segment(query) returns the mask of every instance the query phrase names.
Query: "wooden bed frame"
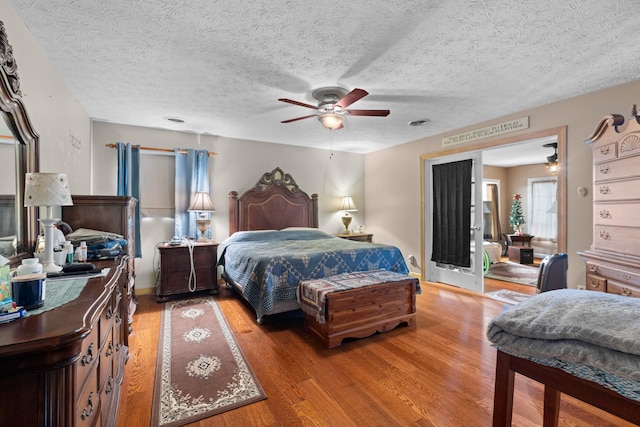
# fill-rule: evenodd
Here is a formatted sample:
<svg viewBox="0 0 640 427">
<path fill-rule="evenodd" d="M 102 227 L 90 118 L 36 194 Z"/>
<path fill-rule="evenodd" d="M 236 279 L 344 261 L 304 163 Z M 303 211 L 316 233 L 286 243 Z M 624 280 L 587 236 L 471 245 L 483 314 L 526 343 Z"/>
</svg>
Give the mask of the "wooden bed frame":
<svg viewBox="0 0 640 427">
<path fill-rule="evenodd" d="M 514 356 L 498 350 L 497 354 L 494 402 L 493 427 L 499 427 L 510 426 L 512 419 L 514 384 L 515 373 L 519 373 L 544 384 L 544 403 L 543 426 L 549 427 L 558 425 L 559 410 L 561 393 L 564 393 L 628 421 L 640 425 L 640 402 L 625 397 L 597 383 L 579 378 L 560 369 L 541 365 L 532 361 Z"/>
<path fill-rule="evenodd" d="M 235 191 L 229 193 L 229 235 L 237 231 L 266 230 L 278 230 L 288 227 L 309 227 L 318 228 L 318 195 L 314 193 L 310 196 L 300 189 L 291 175 L 285 173 L 277 166 L 273 171 L 264 173 L 256 185 L 241 196 Z"/>
</svg>

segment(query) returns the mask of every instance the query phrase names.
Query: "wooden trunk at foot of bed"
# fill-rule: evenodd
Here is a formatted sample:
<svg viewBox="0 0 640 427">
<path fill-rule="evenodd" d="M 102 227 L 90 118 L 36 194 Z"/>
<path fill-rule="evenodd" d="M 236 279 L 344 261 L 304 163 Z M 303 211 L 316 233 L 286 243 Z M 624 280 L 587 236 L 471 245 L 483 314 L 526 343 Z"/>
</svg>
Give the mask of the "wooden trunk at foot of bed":
<svg viewBox="0 0 640 427">
<path fill-rule="evenodd" d="M 393 329 L 404 322 L 409 326 L 416 325 L 416 279 L 410 279 L 398 282 L 394 282 L 363 287 L 350 290 L 330 293 L 326 295 L 325 315 L 326 323 L 318 323 L 314 316 L 305 313 L 304 324 L 306 329 L 321 339 L 327 347 L 332 348 L 340 345 L 345 338 L 362 338 L 367 337 L 377 332 L 385 332 Z"/>
</svg>

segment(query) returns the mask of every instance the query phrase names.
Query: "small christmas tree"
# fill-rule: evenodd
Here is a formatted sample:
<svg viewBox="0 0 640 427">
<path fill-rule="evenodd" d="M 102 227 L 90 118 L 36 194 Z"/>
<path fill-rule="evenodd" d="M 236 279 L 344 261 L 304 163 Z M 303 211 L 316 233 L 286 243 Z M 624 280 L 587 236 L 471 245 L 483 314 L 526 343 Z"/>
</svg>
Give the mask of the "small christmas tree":
<svg viewBox="0 0 640 427">
<path fill-rule="evenodd" d="M 516 234 L 522 234 L 520 226 L 525 223 L 525 220 L 522 207 L 521 200 L 521 195 L 516 193 L 513 197 L 513 201 L 509 218 L 509 223 L 513 228 Z"/>
</svg>

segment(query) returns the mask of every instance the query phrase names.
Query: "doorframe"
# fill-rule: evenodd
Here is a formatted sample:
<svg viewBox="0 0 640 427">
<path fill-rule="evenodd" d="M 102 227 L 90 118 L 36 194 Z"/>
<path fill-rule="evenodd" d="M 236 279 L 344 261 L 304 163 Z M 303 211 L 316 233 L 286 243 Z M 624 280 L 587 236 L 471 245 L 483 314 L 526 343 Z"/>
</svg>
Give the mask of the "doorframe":
<svg viewBox="0 0 640 427">
<path fill-rule="evenodd" d="M 555 136 L 558 144 L 558 199 L 557 220 L 558 228 L 557 251 L 566 253 L 567 247 L 567 126 L 553 128 L 490 140 L 468 145 L 457 146 L 450 149 L 420 155 L 420 197 L 421 215 L 420 219 L 421 237 L 421 261 L 425 267 L 425 237 L 426 233 L 425 226 L 426 205 L 425 200 L 425 161 L 431 159 L 463 153 L 469 151 L 482 150 L 529 140 Z M 426 281 L 426 267 L 421 273 L 421 280 Z"/>
</svg>

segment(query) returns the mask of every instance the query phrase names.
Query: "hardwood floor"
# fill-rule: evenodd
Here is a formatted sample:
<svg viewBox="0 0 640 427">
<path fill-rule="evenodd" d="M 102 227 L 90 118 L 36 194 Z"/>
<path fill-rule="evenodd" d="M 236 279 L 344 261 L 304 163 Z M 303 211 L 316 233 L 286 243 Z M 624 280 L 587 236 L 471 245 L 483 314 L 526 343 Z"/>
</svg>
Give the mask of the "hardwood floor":
<svg viewBox="0 0 640 427">
<path fill-rule="evenodd" d="M 439 284 L 422 283 L 422 294 L 417 296 L 417 326 L 400 328 L 363 339 L 346 341 L 339 347 L 329 350 L 302 328 L 302 316 L 296 313 L 266 317 L 264 325 L 257 325 L 253 310 L 230 290 L 223 287 L 217 300 L 240 346 L 268 396 L 266 400 L 230 411 L 190 425 L 200 426 L 490 426 L 492 421 L 494 375 L 496 352 L 484 335 L 489 321 L 503 310 L 505 304 L 482 295 Z M 118 418 L 118 426 L 148 426 L 150 421 L 161 306 L 152 295 L 141 295 L 134 321 L 130 344 L 130 359 L 126 367 Z M 542 426 L 542 385 L 517 374 L 513 426 Z M 560 409 L 560 426 L 631 426 L 626 422 L 563 394 Z"/>
</svg>

